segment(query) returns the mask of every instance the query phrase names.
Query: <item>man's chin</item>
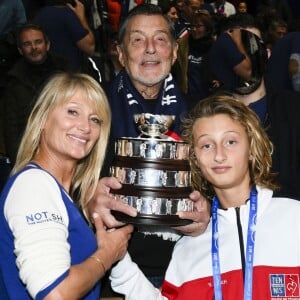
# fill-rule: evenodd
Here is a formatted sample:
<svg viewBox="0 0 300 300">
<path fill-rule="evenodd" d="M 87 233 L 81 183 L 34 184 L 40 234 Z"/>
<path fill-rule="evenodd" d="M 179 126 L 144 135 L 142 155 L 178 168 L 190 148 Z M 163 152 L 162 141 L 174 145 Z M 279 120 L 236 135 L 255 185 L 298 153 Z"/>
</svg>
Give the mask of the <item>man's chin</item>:
<svg viewBox="0 0 300 300">
<path fill-rule="evenodd" d="M 44 63 L 46 59 L 46 57 L 41 58 L 39 57 L 29 57 L 31 58 L 27 58 L 28 62 L 32 64 L 38 65 Z"/>
<path fill-rule="evenodd" d="M 139 82 L 141 84 L 145 86 L 150 87 L 160 84 L 164 81 L 168 74 L 166 75 L 146 77 L 148 76 L 141 77 L 143 76 L 138 77 L 140 78 L 134 78 L 134 80 Z"/>
</svg>

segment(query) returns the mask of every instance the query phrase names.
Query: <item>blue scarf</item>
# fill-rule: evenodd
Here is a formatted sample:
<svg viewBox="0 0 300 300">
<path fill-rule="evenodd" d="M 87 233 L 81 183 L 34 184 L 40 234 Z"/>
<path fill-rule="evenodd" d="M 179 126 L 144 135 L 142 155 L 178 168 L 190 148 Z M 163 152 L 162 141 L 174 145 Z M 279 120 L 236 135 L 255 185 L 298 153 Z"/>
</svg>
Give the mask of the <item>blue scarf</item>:
<svg viewBox="0 0 300 300">
<path fill-rule="evenodd" d="M 122 137 L 136 137 L 140 135 L 140 133 L 134 121 L 133 115 L 143 113 L 163 114 L 176 116 L 174 123 L 170 130 L 180 136 L 180 114 L 187 112 L 187 106 L 183 95 L 171 74 L 166 77 L 156 100 L 145 100 L 133 85 L 126 71 L 122 70 L 111 84 L 108 93 L 108 97 L 112 112 L 112 132 L 115 139 Z M 153 106 L 149 105 L 150 101 L 154 101 Z"/>
</svg>

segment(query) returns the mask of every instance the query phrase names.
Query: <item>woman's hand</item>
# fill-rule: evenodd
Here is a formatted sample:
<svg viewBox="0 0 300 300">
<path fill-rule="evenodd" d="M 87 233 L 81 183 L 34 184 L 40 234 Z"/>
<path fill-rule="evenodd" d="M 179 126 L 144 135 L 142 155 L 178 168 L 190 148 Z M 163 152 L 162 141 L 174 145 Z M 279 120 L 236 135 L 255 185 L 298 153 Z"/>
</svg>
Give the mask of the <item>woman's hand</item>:
<svg viewBox="0 0 300 300">
<path fill-rule="evenodd" d="M 112 264 L 123 258 L 126 252 L 128 246 L 128 242 L 131 237 L 131 234 L 133 230 L 133 225 L 127 225 L 119 228 L 115 228 L 107 230 L 102 221 L 98 213 L 93 213 L 93 219 L 96 230 L 96 235 L 98 243 L 98 249 L 99 256 L 103 262 L 106 270 L 110 268 Z"/>
</svg>

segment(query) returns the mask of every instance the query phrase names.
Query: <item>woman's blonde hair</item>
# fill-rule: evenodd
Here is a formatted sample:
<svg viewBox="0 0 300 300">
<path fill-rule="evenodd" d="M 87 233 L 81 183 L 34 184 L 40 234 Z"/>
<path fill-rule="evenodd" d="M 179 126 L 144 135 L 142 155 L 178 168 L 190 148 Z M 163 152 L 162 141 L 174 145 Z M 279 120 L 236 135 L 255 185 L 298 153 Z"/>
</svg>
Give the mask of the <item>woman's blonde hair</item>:
<svg viewBox="0 0 300 300">
<path fill-rule="evenodd" d="M 99 83 L 89 76 L 84 74 L 74 73 L 60 73 L 55 75 L 50 79 L 41 92 L 33 109 L 29 117 L 25 131 L 21 141 L 15 165 L 12 172 L 15 173 L 25 167 L 29 162 L 33 160 L 39 149 L 42 131 L 44 125 L 50 112 L 56 107 L 69 99 L 79 90 L 85 95 L 87 100 L 91 102 L 95 109 L 97 114 L 102 121 L 101 128 L 101 135 L 89 154 L 78 163 L 71 183 L 70 194 L 74 198 L 74 192 L 79 192 L 79 198 L 78 202 L 87 217 L 85 209 L 87 204 L 91 199 L 96 189 L 105 155 L 111 122 L 111 114 L 109 104 L 106 96 Z"/>
<path fill-rule="evenodd" d="M 249 140 L 251 159 L 249 159 L 249 167 L 251 183 L 257 185 L 275 190 L 279 187 L 275 182 L 275 174 L 271 172 L 273 146 L 266 133 L 262 127 L 256 114 L 249 108 L 241 102 L 229 96 L 220 96 L 216 95 L 200 101 L 193 109 L 183 120 L 183 128 L 182 137 L 190 146 L 190 157 L 189 157 L 191 169 L 193 187 L 201 192 L 206 197 L 211 200 L 214 195 L 214 191 L 212 185 L 206 179 L 197 165 L 197 163 L 194 146 L 194 125 L 197 120 L 201 118 L 215 116 L 213 115 L 223 114 L 227 115 L 234 120 L 239 122 L 244 127 Z"/>
</svg>

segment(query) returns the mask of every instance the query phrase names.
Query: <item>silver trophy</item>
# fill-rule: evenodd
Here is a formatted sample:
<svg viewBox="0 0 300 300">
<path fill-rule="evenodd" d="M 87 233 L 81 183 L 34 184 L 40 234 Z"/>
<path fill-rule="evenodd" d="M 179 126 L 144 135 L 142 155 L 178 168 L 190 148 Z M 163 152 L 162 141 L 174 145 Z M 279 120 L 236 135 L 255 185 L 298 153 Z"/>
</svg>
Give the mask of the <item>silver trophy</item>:
<svg viewBox="0 0 300 300">
<path fill-rule="evenodd" d="M 191 177 L 188 159 L 189 155 L 189 145 L 183 142 L 174 140 L 165 135 L 175 120 L 175 116 L 163 115 L 158 115 L 147 113 L 134 115 L 134 120 L 142 134 L 136 138 L 123 137 L 117 140 L 115 144 L 115 159 L 111 169 L 111 175 L 117 177 L 123 188 L 114 191 L 125 203 L 136 208 L 138 212 L 137 217 L 133 218 L 121 213 L 115 211 L 113 212 L 116 218 L 121 221 L 134 224 L 163 225 L 175 226 L 186 225 L 192 221 L 179 219 L 176 213 L 180 211 L 193 211 L 193 203 L 188 197 L 191 190 Z"/>
<path fill-rule="evenodd" d="M 135 114 L 134 116 L 134 120 L 135 122 L 138 126 L 138 128 L 142 134 L 151 138 L 165 138 L 167 137 L 163 135 L 165 134 L 173 123 L 175 119 L 175 115 L 160 115 L 148 113 L 143 113 L 139 114 Z"/>
</svg>

